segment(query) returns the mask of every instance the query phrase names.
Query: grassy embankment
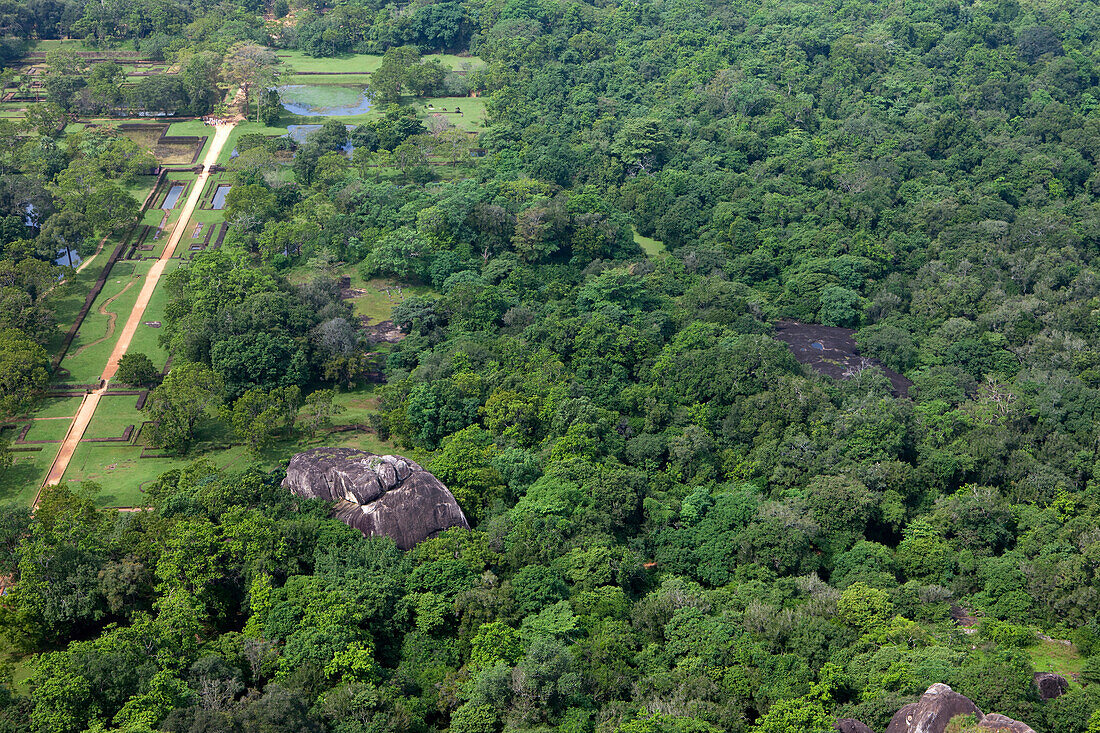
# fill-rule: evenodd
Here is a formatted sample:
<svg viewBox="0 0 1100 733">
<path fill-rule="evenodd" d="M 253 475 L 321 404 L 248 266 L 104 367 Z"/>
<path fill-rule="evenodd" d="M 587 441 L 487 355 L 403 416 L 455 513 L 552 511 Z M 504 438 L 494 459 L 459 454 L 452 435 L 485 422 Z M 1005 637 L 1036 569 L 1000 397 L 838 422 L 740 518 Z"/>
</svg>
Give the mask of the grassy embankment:
<svg viewBox="0 0 1100 733">
<path fill-rule="evenodd" d="M 655 258 L 665 253 L 667 249 L 662 241 L 641 235 L 635 227 L 633 232 L 634 240 L 641 248 L 649 258 Z"/>
</svg>

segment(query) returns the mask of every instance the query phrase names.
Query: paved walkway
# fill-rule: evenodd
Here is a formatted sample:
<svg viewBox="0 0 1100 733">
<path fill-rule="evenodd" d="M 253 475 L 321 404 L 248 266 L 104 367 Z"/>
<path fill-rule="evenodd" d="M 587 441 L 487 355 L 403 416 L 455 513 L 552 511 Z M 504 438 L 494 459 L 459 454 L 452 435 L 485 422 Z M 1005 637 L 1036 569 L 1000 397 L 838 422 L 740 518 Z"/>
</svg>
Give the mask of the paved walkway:
<svg viewBox="0 0 1100 733">
<path fill-rule="evenodd" d="M 101 375 L 102 387 L 84 396 L 43 485 L 56 485 L 61 482 L 71 459 L 91 420 L 101 398 L 117 370 L 119 360 L 127 351 L 134 335 L 142 321 L 146 309 L 161 276 L 186 230 L 210 174 L 210 168 L 217 163 L 218 157 L 236 122 L 217 126 L 211 146 L 204 160 L 203 169 L 195 181 L 178 219 L 159 259 L 153 264 L 145 278 L 142 289 Z M 41 492 L 34 502 L 36 507 Z"/>
</svg>

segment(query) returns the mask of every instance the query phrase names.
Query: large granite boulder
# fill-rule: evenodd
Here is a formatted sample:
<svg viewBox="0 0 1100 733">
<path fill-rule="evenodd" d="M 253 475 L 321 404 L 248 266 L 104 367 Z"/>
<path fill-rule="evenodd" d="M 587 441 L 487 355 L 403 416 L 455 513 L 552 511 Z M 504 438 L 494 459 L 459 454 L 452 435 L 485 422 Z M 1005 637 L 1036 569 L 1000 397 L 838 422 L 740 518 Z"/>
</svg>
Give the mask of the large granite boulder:
<svg viewBox="0 0 1100 733">
<path fill-rule="evenodd" d="M 295 455 L 291 460 L 282 486 L 297 495 L 334 502 L 334 516 L 366 535 L 390 536 L 400 549 L 407 549 L 452 527 L 470 528 L 452 493 L 433 475 L 411 460 L 400 456 L 382 455 L 346 448 L 318 448 Z"/>
<path fill-rule="evenodd" d="M 1031 727 L 1023 723 L 996 713 L 992 713 L 983 717 L 979 723 L 977 728 L 986 729 L 1000 733 L 1036 733 Z"/>
<path fill-rule="evenodd" d="M 936 683 L 929 688 L 918 701 L 904 706 L 894 715 L 885 733 L 944 733 L 950 719 L 958 715 L 975 715 L 980 721 L 984 715 L 971 700 L 953 690 L 945 684 Z"/>
<path fill-rule="evenodd" d="M 1049 672 L 1036 672 L 1034 675 L 1034 681 L 1041 699 L 1048 700 L 1059 697 L 1067 692 L 1069 688 L 1068 681 L 1063 677 L 1057 674 Z"/>
<path fill-rule="evenodd" d="M 838 719 L 833 728 L 840 733 L 873 733 L 872 729 L 862 722 L 858 720 L 849 718 Z"/>
</svg>

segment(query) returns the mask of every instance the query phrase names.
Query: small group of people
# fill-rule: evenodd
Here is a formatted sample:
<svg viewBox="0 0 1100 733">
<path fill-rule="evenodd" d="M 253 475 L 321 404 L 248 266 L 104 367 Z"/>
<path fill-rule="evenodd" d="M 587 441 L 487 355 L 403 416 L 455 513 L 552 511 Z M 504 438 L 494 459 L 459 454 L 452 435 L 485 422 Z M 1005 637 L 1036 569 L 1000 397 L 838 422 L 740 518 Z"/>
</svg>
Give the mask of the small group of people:
<svg viewBox="0 0 1100 733">
<path fill-rule="evenodd" d="M 217 126 L 225 123 L 224 119 L 214 116 L 204 116 L 202 119 L 204 125 L 210 125 Z"/>
</svg>

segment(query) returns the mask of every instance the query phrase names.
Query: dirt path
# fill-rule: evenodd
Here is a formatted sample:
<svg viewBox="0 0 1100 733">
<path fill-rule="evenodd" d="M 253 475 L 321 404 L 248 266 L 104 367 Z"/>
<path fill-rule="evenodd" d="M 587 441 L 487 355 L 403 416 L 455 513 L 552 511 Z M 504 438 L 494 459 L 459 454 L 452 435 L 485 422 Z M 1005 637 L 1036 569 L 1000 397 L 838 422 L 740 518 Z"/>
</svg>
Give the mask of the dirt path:
<svg viewBox="0 0 1100 733">
<path fill-rule="evenodd" d="M 161 255 L 146 275 L 141 291 L 102 373 L 100 388 L 84 396 L 76 414 L 52 464 L 44 485 L 55 485 L 60 483 L 72 457 L 91 420 L 100 399 L 117 370 L 119 360 L 127 351 L 161 276 L 186 230 L 210 174 L 210 168 L 216 164 L 220 153 L 235 125 L 236 121 L 217 127 L 211 146 L 203 163 L 203 171 L 199 174 Z M 34 506 L 37 506 L 41 491 L 35 498 Z"/>
<path fill-rule="evenodd" d="M 89 348 L 110 339 L 114 334 L 117 317 L 117 313 L 105 310 L 115 300 L 120 297 L 134 284 L 134 280 L 130 280 L 120 292 L 104 301 L 97 311 L 99 314 L 108 316 L 108 322 L 106 332 L 104 336 L 96 340 L 82 346 L 72 354 L 67 356 L 67 358 L 72 358 L 77 356 L 84 351 Z"/>
</svg>

